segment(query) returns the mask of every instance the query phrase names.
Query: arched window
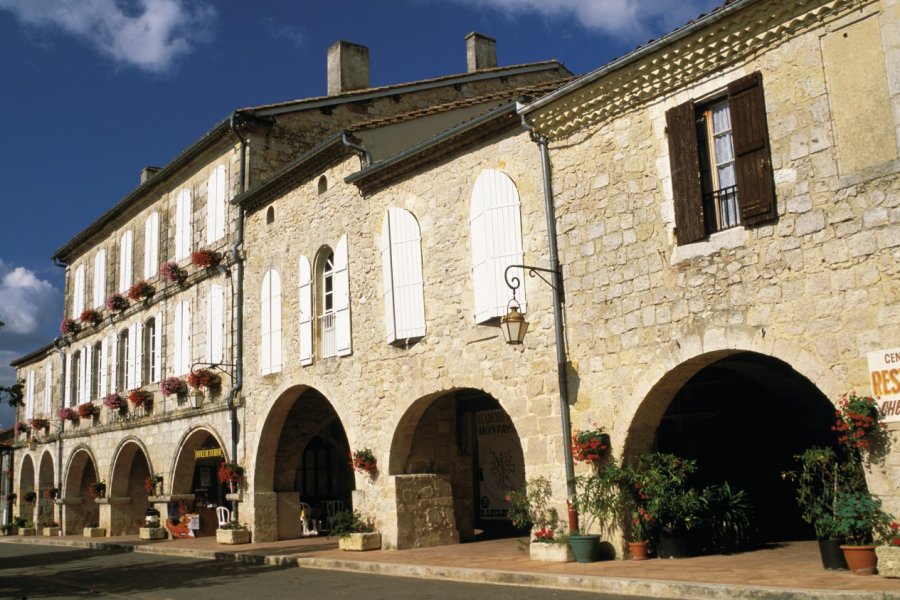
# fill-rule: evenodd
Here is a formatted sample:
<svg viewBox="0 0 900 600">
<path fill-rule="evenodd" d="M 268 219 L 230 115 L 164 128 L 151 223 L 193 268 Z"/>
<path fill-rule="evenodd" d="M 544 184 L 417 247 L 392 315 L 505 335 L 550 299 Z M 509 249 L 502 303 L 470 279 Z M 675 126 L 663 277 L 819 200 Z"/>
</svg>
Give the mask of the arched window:
<svg viewBox="0 0 900 600">
<path fill-rule="evenodd" d="M 319 341 L 319 356 L 324 358 L 336 355 L 336 335 L 334 301 L 334 254 L 331 250 L 326 248 L 321 251 L 317 261 L 316 312 L 318 316 L 317 337 Z"/>
<path fill-rule="evenodd" d="M 161 365 L 161 349 L 160 328 L 158 324 L 161 323 L 161 314 L 157 315 L 146 320 L 143 325 L 142 338 L 141 342 L 142 348 L 140 369 L 143 381 L 148 383 L 160 381 Z"/>
<path fill-rule="evenodd" d="M 66 406 L 74 406 L 80 400 L 82 393 L 81 388 L 82 360 L 82 354 L 81 350 L 75 350 L 71 355 L 70 367 L 67 374 L 68 392 Z"/>
<path fill-rule="evenodd" d="M 401 344 L 412 338 L 420 338 L 425 335 L 425 318 L 422 261 L 419 225 L 412 213 L 402 209 L 392 207 L 388 209 L 383 219 L 380 243 L 381 247 L 384 290 L 385 325 L 388 343 Z"/>
<path fill-rule="evenodd" d="M 280 372 L 282 364 L 281 339 L 281 283 L 278 271 L 271 269 L 264 274 L 261 292 L 261 329 L 260 352 L 260 371 L 263 375 Z"/>
<path fill-rule="evenodd" d="M 322 175 L 318 180 L 317 189 L 318 194 L 321 194 L 328 190 L 328 182 L 326 176 Z"/>
<path fill-rule="evenodd" d="M 523 263 L 523 252 L 519 195 L 513 182 L 504 172 L 485 168 L 478 177 L 473 189 L 470 207 L 470 228 L 476 323 L 483 323 L 495 318 L 504 316 L 512 294 L 505 282 L 505 270 L 510 265 Z M 521 313 L 526 311 L 525 285 L 523 285 L 516 291 Z M 524 284 L 525 278 L 522 269 L 513 274 Z"/>
<path fill-rule="evenodd" d="M 269 206 L 266 213 L 266 224 L 270 224 L 274 223 L 275 217 L 275 211 L 273 206 Z"/>
</svg>

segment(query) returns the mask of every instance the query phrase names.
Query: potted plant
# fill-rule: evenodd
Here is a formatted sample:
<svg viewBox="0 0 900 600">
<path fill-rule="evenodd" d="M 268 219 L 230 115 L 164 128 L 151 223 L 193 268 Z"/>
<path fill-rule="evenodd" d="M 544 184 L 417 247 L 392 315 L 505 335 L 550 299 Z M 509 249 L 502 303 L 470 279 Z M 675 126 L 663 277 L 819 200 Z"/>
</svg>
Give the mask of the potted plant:
<svg viewBox="0 0 900 600">
<path fill-rule="evenodd" d="M 82 324 L 94 326 L 96 327 L 98 325 L 102 322 L 102 316 L 98 310 L 92 309 L 86 309 L 79 315 L 79 320 Z"/>
<path fill-rule="evenodd" d="M 529 552 L 531 559 L 544 562 L 571 562 L 576 559 L 569 544 L 569 537 L 563 531 L 557 509 L 549 504 L 552 491 L 550 481 L 541 475 L 528 480 L 522 488 L 509 492 L 506 498 L 509 503 L 508 516 L 514 526 L 522 528 L 526 527 L 530 528 Z"/>
<path fill-rule="evenodd" d="M 339 536 L 339 549 L 347 551 L 363 551 L 381 549 L 381 535 L 375 531 L 371 522 L 363 519 L 357 511 L 342 511 L 335 514 L 331 522 L 331 528 L 328 535 Z"/>
<path fill-rule="evenodd" d="M 237 488 L 243 484 L 245 471 L 242 466 L 235 462 L 222 461 L 219 466 L 217 474 L 219 483 L 227 483 L 230 493 L 235 493 Z"/>
<path fill-rule="evenodd" d="M 110 410 L 122 413 L 127 410 L 127 405 L 124 399 L 116 393 L 111 393 L 104 398 L 103 405 Z"/>
<path fill-rule="evenodd" d="M 49 421 L 44 418 L 32 418 L 30 421 L 30 426 L 32 430 L 40 430 L 45 429 L 49 427 Z"/>
<path fill-rule="evenodd" d="M 721 553 L 730 554 L 740 549 L 749 534 L 751 525 L 752 507 L 745 491 L 733 488 L 727 481 L 721 484 L 708 486 L 703 491 L 705 510 L 703 521 L 713 549 Z"/>
<path fill-rule="evenodd" d="M 106 299 L 106 306 L 110 311 L 118 313 L 124 312 L 128 308 L 129 304 L 128 300 L 120 293 L 116 292 Z"/>
<path fill-rule="evenodd" d="M 153 397 L 152 393 L 146 390 L 140 388 L 131 391 L 128 397 L 129 401 L 135 408 L 144 407 L 149 410 L 152 406 Z"/>
<path fill-rule="evenodd" d="M 599 462 L 607 457 L 610 446 L 610 436 L 601 428 L 595 428 L 591 430 L 581 431 L 576 431 L 572 438 L 572 453 L 574 461 L 591 463 L 597 465 Z"/>
<path fill-rule="evenodd" d="M 52 487 L 44 491 L 44 497 L 48 500 L 54 500 L 58 498 L 61 490 L 57 487 Z"/>
<path fill-rule="evenodd" d="M 154 287 L 144 280 L 139 280 L 130 287 L 127 292 L 127 297 L 133 301 L 145 301 L 150 299 L 155 293 Z"/>
<path fill-rule="evenodd" d="M 243 544 L 250 543 L 251 537 L 251 532 L 245 525 L 232 521 L 216 530 L 216 542 L 220 544 Z"/>
<path fill-rule="evenodd" d="M 183 284 L 188 274 L 173 261 L 169 261 L 162 264 L 160 268 L 160 273 L 167 281 L 178 284 Z"/>
<path fill-rule="evenodd" d="M 158 474 L 151 473 L 145 480 L 144 487 L 150 496 L 158 496 L 162 489 L 163 476 Z"/>
<path fill-rule="evenodd" d="M 27 434 L 31 429 L 28 423 L 20 422 L 15 425 L 15 429 L 16 433 L 21 434 Z"/>
<path fill-rule="evenodd" d="M 877 566 L 879 575 L 886 577 L 900 578 L 900 525 L 895 521 L 890 524 L 887 540 L 876 548 Z"/>
<path fill-rule="evenodd" d="M 877 401 L 873 398 L 868 396 L 858 396 L 854 390 L 841 397 L 838 403 L 838 408 L 835 413 L 836 421 L 831 429 L 838 434 L 838 442 L 855 451 L 868 451 L 882 447 L 885 441 L 886 424 L 880 420 L 880 415 Z"/>
<path fill-rule="evenodd" d="M 621 492 L 624 473 L 615 463 L 610 462 L 597 465 L 591 475 L 575 477 L 576 494 L 573 499 L 573 503 L 581 519 L 581 531 L 571 533 L 569 540 L 578 562 L 592 562 L 596 557 L 599 547 L 600 535 L 588 533 L 594 529 L 599 529 L 601 533 L 609 531 L 617 525 L 622 514 L 623 505 Z"/>
<path fill-rule="evenodd" d="M 35 525 L 32 521 L 17 517 L 18 535 L 23 536 L 36 536 L 36 529 Z"/>
<path fill-rule="evenodd" d="M 76 422 L 79 418 L 79 414 L 75 409 L 68 407 L 63 407 L 58 411 L 58 416 L 61 421 L 66 420 Z"/>
<path fill-rule="evenodd" d="M 209 369 L 197 369 L 189 374 L 187 382 L 191 388 L 196 389 L 217 390 L 221 388 L 221 376 Z"/>
<path fill-rule="evenodd" d="M 32 503 L 36 502 L 37 496 L 37 495 L 35 491 L 30 491 L 26 492 L 23 498 L 24 498 L 25 502 Z"/>
<path fill-rule="evenodd" d="M 217 267 L 221 261 L 222 255 L 218 252 L 208 249 L 204 249 L 193 252 L 191 256 L 191 260 L 192 264 L 200 268 L 209 269 Z"/>
<path fill-rule="evenodd" d="M 107 486 L 106 486 L 105 482 L 102 481 L 98 482 L 93 482 L 89 484 L 89 492 L 93 498 L 104 498 L 106 493 Z"/>
<path fill-rule="evenodd" d="M 77 407 L 77 411 L 79 418 L 86 419 L 99 415 L 99 407 L 90 402 L 86 402 L 78 405 Z"/>
<path fill-rule="evenodd" d="M 358 472 L 374 477 L 377 473 L 377 461 L 369 447 L 364 449 L 351 452 L 350 457 L 350 464 L 352 468 Z"/>
<path fill-rule="evenodd" d="M 881 500 L 867 491 L 838 492 L 835 501 L 835 529 L 840 539 L 845 542 L 841 547 L 850 570 L 857 574 L 864 575 L 874 574 L 877 559 L 874 542 L 876 538 L 888 538 L 892 518 L 881 510 Z"/>
<path fill-rule="evenodd" d="M 3 536 L 7 536 L 16 535 L 18 532 L 18 528 L 15 523 L 6 524 L 0 525 L 0 532 Z"/>
<path fill-rule="evenodd" d="M 60 324 L 60 331 L 63 336 L 72 335 L 76 334 L 79 330 L 79 325 L 74 319 L 70 318 L 64 318 Z"/>
<path fill-rule="evenodd" d="M 187 388 L 185 381 L 179 377 L 168 377 L 162 381 L 160 388 L 163 395 L 166 396 L 170 396 L 174 395 L 180 397 L 186 394 Z"/>
</svg>

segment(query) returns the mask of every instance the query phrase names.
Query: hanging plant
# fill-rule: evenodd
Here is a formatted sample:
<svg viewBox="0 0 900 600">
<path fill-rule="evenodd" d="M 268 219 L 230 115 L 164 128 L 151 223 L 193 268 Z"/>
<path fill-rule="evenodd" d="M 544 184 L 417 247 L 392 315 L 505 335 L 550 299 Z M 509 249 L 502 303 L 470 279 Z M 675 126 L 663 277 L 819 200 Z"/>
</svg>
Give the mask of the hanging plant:
<svg viewBox="0 0 900 600">
<path fill-rule="evenodd" d="M 64 407 L 59 410 L 58 415 L 60 420 L 77 421 L 79 418 L 79 414 L 76 410 L 69 407 Z"/>
<path fill-rule="evenodd" d="M 79 325 L 74 319 L 66 318 L 61 321 L 60 326 L 60 331 L 62 335 L 72 335 L 76 334 L 79 330 Z"/>
<path fill-rule="evenodd" d="M 575 461 L 586 462 L 597 463 L 607 456 L 610 445 L 610 436 L 601 428 L 584 431 L 577 431 L 572 438 L 572 454 Z"/>
<path fill-rule="evenodd" d="M 124 311 L 128 308 L 129 304 L 128 300 L 119 293 L 118 292 L 111 295 L 106 301 L 106 305 L 109 310 L 115 312 L 120 313 Z"/>
<path fill-rule="evenodd" d="M 368 447 L 363 449 L 354 451 L 350 453 L 350 463 L 352 468 L 361 473 L 373 475 L 377 472 L 377 461 L 372 452 Z"/>
<path fill-rule="evenodd" d="M 49 425 L 49 420 L 42 418 L 34 418 L 30 420 L 30 425 L 33 430 L 38 430 L 47 428 Z"/>
<path fill-rule="evenodd" d="M 122 411 L 127 408 L 124 400 L 121 396 L 116 393 L 111 393 L 104 398 L 103 403 L 104 406 L 111 410 L 115 410 Z"/>
<path fill-rule="evenodd" d="M 164 396 L 173 396 L 171 395 L 182 396 L 187 392 L 187 387 L 184 380 L 179 377 L 168 377 L 161 384 L 161 391 Z"/>
<path fill-rule="evenodd" d="M 92 482 L 89 486 L 89 491 L 92 497 L 97 498 L 101 498 L 105 497 L 106 491 L 106 486 L 105 482 Z"/>
<path fill-rule="evenodd" d="M 143 280 L 139 280 L 130 287 L 127 293 L 128 298 L 134 301 L 148 300 L 154 295 L 155 289 L 147 282 Z"/>
<path fill-rule="evenodd" d="M 153 398 L 152 393 L 143 389 L 137 389 L 130 392 L 128 398 L 130 403 L 135 407 L 145 406 L 149 408 Z"/>
<path fill-rule="evenodd" d="M 152 495 L 156 495 L 158 489 L 162 487 L 163 479 L 161 475 L 151 473 L 145 480 L 145 488 L 148 493 Z"/>
<path fill-rule="evenodd" d="M 838 433 L 838 442 L 855 451 L 865 451 L 884 442 L 886 426 L 880 419 L 880 414 L 878 404 L 874 398 L 867 396 L 857 396 L 855 390 L 841 396 L 838 404 L 839 408 L 835 411 L 836 421 L 831 429 Z"/>
<path fill-rule="evenodd" d="M 25 493 L 24 498 L 25 501 L 30 503 L 34 503 L 37 499 L 37 495 L 35 491 L 30 491 Z"/>
<path fill-rule="evenodd" d="M 18 422 L 15 426 L 15 432 L 18 434 L 27 433 L 30 429 L 29 423 L 23 422 Z"/>
<path fill-rule="evenodd" d="M 162 264 L 160 268 L 160 273 L 167 281 L 179 284 L 183 284 L 188 274 L 173 261 L 169 261 Z"/>
<path fill-rule="evenodd" d="M 221 377 L 216 373 L 208 369 L 199 369 L 190 373 L 188 377 L 188 384 L 191 388 L 196 389 L 202 388 L 214 390 L 221 388 Z"/>
<path fill-rule="evenodd" d="M 54 500 L 59 497 L 60 491 L 58 487 L 53 487 L 44 491 L 44 497 L 49 500 Z"/>
<path fill-rule="evenodd" d="M 244 468 L 237 463 L 224 461 L 220 463 L 218 470 L 218 481 L 221 483 L 226 483 L 240 485 L 244 480 Z"/>
<path fill-rule="evenodd" d="M 99 414 L 99 408 L 90 402 L 78 404 L 77 411 L 80 418 L 87 419 Z"/>
<path fill-rule="evenodd" d="M 192 264 L 200 268 L 210 269 L 218 266 L 223 256 L 218 252 L 206 249 L 192 252 L 191 259 Z"/>
<path fill-rule="evenodd" d="M 82 324 L 95 326 L 99 325 L 102 321 L 102 316 L 100 312 L 94 309 L 85 309 L 79 317 L 79 320 Z"/>
</svg>

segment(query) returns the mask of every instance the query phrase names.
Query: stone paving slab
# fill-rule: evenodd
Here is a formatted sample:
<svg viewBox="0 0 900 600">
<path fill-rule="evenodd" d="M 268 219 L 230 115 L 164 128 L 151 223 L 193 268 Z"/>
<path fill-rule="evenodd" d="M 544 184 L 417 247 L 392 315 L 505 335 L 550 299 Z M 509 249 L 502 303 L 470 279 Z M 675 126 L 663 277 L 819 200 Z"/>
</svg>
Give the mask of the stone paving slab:
<svg viewBox="0 0 900 600">
<path fill-rule="evenodd" d="M 335 538 L 315 538 L 233 546 L 218 545 L 213 537 L 188 540 L 144 541 L 134 536 L 94 539 L 72 536 L 49 538 L 11 536 L 0 538 L 0 542 L 40 544 L 140 552 L 215 560 L 234 560 L 259 564 L 295 564 L 299 567 L 351 571 L 384 575 L 603 592 L 629 595 L 706 600 L 900 600 L 900 579 L 856 575 L 846 572 L 829 572 L 822 569 L 815 542 L 794 542 L 767 549 L 726 556 L 703 556 L 676 560 L 620 561 L 557 564 L 533 562 L 520 548 L 520 540 L 502 540 L 401 551 L 341 552 Z"/>
</svg>

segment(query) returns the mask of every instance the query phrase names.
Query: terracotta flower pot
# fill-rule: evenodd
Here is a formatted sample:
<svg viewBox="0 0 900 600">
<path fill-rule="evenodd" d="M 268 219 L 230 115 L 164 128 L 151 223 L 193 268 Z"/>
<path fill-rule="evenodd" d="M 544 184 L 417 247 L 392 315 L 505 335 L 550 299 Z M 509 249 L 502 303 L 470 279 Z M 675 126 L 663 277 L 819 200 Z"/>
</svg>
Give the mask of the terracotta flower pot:
<svg viewBox="0 0 900 600">
<path fill-rule="evenodd" d="M 629 549 L 632 559 L 636 561 L 641 560 L 648 560 L 648 541 L 643 541 L 641 542 L 628 542 Z"/>
<path fill-rule="evenodd" d="M 840 545 L 849 568 L 854 574 L 861 575 L 874 575 L 877 562 L 874 545 L 857 546 L 853 545 Z"/>
</svg>

